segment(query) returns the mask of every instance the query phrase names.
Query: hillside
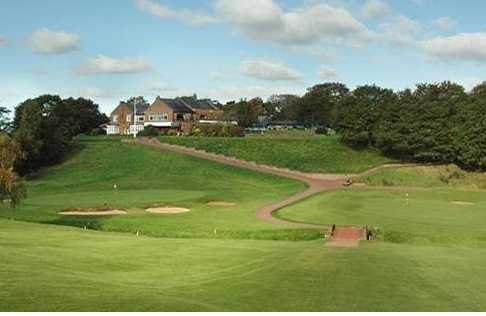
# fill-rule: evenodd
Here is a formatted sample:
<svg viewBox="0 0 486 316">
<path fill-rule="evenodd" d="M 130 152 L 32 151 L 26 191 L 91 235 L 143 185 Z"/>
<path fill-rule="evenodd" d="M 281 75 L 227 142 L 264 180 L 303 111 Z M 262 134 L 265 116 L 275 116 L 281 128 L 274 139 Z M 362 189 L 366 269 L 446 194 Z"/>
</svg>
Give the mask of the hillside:
<svg viewBox="0 0 486 316">
<path fill-rule="evenodd" d="M 304 184 L 283 178 L 265 175 L 179 154 L 122 143 L 120 139 L 95 138 L 81 141 L 80 146 L 63 164 L 45 170 L 36 178 L 28 182 L 28 198 L 16 212 L 16 218 L 20 220 L 54 224 L 69 225 L 107 231 L 128 232 L 160 237 L 237 238 L 262 239 L 314 239 L 320 236 L 316 231 L 292 230 L 263 223 L 256 219 L 255 212 L 258 207 L 281 199 L 304 188 Z M 117 216 L 64 216 L 58 213 L 70 208 L 97 208 L 101 207 L 126 210 L 128 214 Z M 171 215 L 146 213 L 144 209 L 151 206 L 170 206 L 191 209 L 188 213 Z M 0 217 L 9 218 L 11 214 L 6 205 L 0 205 Z M 210 205 L 211 201 L 230 203 L 230 207 Z"/>
<path fill-rule="evenodd" d="M 244 138 L 220 138 L 198 137 L 160 137 L 160 141 L 172 144 L 181 145 L 233 157 L 264 164 L 306 172 L 331 173 L 357 173 L 392 161 L 371 150 L 354 150 L 342 144 L 337 136 L 317 136 L 306 133 L 296 133 L 297 137 L 288 133 L 283 135 L 257 136 L 248 136 Z"/>
</svg>

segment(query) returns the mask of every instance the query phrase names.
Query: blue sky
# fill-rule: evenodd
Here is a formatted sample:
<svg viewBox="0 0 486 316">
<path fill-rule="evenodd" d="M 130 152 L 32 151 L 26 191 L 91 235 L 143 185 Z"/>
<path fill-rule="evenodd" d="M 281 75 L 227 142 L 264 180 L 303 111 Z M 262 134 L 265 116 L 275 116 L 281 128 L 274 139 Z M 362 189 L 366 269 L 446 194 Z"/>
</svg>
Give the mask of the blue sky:
<svg viewBox="0 0 486 316">
<path fill-rule="evenodd" d="M 12 108 L 24 99 L 46 93 L 93 98 L 107 113 L 121 100 L 134 95 L 143 95 L 151 102 L 156 95 L 171 97 L 195 93 L 223 101 L 260 96 L 265 98 L 274 93 L 304 93 L 306 88 L 321 82 L 340 81 L 352 88 L 367 83 L 397 89 L 412 87 L 417 83 L 452 79 L 468 88 L 486 79 L 486 19 L 486 0 L 455 0 L 302 0 L 204 0 L 200 1 L 142 0 L 79 0 L 75 1 L 55 0 L 4 0 L 0 4 L 0 105 Z"/>
</svg>

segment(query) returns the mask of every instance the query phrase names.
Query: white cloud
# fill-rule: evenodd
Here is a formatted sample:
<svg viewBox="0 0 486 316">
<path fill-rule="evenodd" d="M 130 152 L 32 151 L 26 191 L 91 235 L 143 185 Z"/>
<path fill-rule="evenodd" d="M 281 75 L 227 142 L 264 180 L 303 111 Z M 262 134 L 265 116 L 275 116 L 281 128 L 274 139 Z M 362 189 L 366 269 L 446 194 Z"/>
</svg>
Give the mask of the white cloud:
<svg viewBox="0 0 486 316">
<path fill-rule="evenodd" d="M 465 90 L 469 92 L 470 91 L 475 87 L 480 84 L 484 82 L 484 77 L 483 79 L 476 77 L 468 77 L 459 79 L 455 80 L 451 80 L 457 82 L 462 85 L 465 89 Z"/>
<path fill-rule="evenodd" d="M 144 11 L 148 13 L 161 19 L 171 19 L 180 21 L 189 24 L 198 25 L 215 23 L 218 21 L 215 17 L 208 15 L 194 12 L 187 10 L 176 11 L 166 6 L 161 5 L 161 4 L 151 0 L 136 0 L 136 4 L 140 10 Z"/>
<path fill-rule="evenodd" d="M 87 62 L 76 69 L 77 74 L 101 74 L 105 73 L 112 74 L 130 74 L 146 72 L 151 70 L 152 68 L 151 64 L 143 57 L 133 57 L 119 58 L 119 59 L 103 55 L 98 55 L 97 57 L 89 59 Z"/>
<path fill-rule="evenodd" d="M 392 44 L 400 46 L 405 46 L 414 44 L 417 40 L 416 37 L 420 34 L 422 30 L 422 26 L 416 21 L 409 18 L 405 16 L 401 15 L 393 18 L 392 20 L 386 22 L 379 25 L 378 28 L 381 32 L 383 40 Z"/>
<path fill-rule="evenodd" d="M 277 94 L 290 94 L 301 95 L 305 92 L 304 88 L 284 86 L 282 87 L 251 86 L 221 86 L 216 88 L 210 89 L 206 92 L 208 97 L 224 102 L 235 100 L 246 99 L 250 99 L 260 97 L 265 100 L 272 95 Z"/>
<path fill-rule="evenodd" d="M 362 16 L 366 19 L 381 19 L 391 14 L 392 11 L 390 7 L 386 2 L 379 0 L 368 0 L 362 8 L 361 12 Z"/>
<path fill-rule="evenodd" d="M 239 32 L 255 40 L 266 41 L 288 46 L 298 46 L 315 44 L 325 41 L 329 41 L 342 43 L 361 44 L 368 42 L 373 38 L 373 33 L 363 24 L 354 18 L 350 12 L 343 8 L 334 7 L 327 4 L 320 3 L 312 5 L 308 5 L 286 11 L 273 0 L 216 0 L 216 11 L 221 18 Z"/>
<path fill-rule="evenodd" d="M 457 25 L 457 21 L 449 17 L 441 17 L 433 21 L 433 25 L 441 29 L 442 30 L 449 30 L 453 28 Z"/>
<path fill-rule="evenodd" d="M 268 59 L 254 59 L 252 60 L 246 60 L 241 63 L 240 68 L 240 73 L 246 76 L 264 80 L 281 81 L 297 81 L 301 80 L 303 76 L 298 72 L 292 69 L 286 65 L 280 62 L 274 60 Z"/>
<path fill-rule="evenodd" d="M 0 36 L 0 46 L 4 45 L 8 43 L 8 41 L 6 37 Z"/>
<path fill-rule="evenodd" d="M 425 41 L 423 46 L 426 53 L 435 58 L 445 61 L 472 61 L 482 63 L 486 63 L 486 33 L 463 33 L 452 36 L 444 37 L 438 37 Z"/>
<path fill-rule="evenodd" d="M 325 66 L 321 66 L 318 73 L 319 78 L 325 80 L 334 79 L 337 77 L 337 73 L 335 69 Z"/>
<path fill-rule="evenodd" d="M 80 41 L 80 36 L 76 34 L 63 31 L 54 31 L 46 28 L 42 28 L 37 30 L 31 35 L 30 42 L 33 52 L 40 54 L 61 54 L 70 52 L 79 49 Z"/>
</svg>

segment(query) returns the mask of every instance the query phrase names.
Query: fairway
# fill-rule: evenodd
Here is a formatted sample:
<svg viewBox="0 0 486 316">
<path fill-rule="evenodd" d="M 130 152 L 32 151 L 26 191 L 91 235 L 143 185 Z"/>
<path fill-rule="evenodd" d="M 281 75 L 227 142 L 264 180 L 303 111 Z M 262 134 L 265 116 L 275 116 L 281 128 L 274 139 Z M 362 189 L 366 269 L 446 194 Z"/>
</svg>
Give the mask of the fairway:
<svg viewBox="0 0 486 316">
<path fill-rule="evenodd" d="M 95 138 L 81 141 L 79 149 L 61 165 L 44 170 L 38 177 L 28 182 L 29 197 L 16 212 L 16 219 L 26 221 L 75 226 L 107 231 L 129 232 L 160 237 L 207 238 L 281 239 L 302 240 L 321 238 L 320 232 L 313 230 L 289 229 L 260 222 L 255 215 L 257 208 L 302 190 L 306 187 L 300 182 L 223 165 L 205 160 L 136 145 L 124 144 L 118 139 Z M 71 208 L 97 208 L 106 207 L 125 210 L 128 214 L 116 216 L 64 216 L 58 212 Z M 178 214 L 150 214 L 145 209 L 153 207 L 185 208 L 192 211 Z M 11 213 L 6 205 L 0 205 L 0 217 L 10 218 Z M 233 203 L 233 207 L 223 207 L 209 204 L 214 201 Z"/>
<path fill-rule="evenodd" d="M 484 192 L 464 191 L 458 191 L 445 189 L 423 190 L 404 189 L 395 191 L 391 190 L 369 189 L 351 189 L 324 193 L 313 197 L 303 202 L 279 211 L 278 216 L 285 219 L 318 224 L 357 225 L 368 225 L 372 227 L 377 227 L 381 230 L 386 241 L 440 244 L 464 244 L 472 246 L 486 246 L 486 196 Z M 471 203 L 461 205 L 458 201 Z"/>
<path fill-rule="evenodd" d="M 360 151 L 351 149 L 341 143 L 338 136 L 304 135 L 298 133 L 288 133 L 278 137 L 273 134 L 269 136 L 248 136 L 244 138 L 187 137 L 159 137 L 160 141 L 172 144 L 181 145 L 241 159 L 268 165 L 306 172 L 333 173 L 358 173 L 392 161 L 371 150 Z"/>
<path fill-rule="evenodd" d="M 484 248 L 420 246 L 379 242 L 369 243 L 355 249 L 332 249 L 324 247 L 322 241 L 307 242 L 183 239 L 162 239 L 123 234 L 95 232 L 57 226 L 20 223 L 0 220 L 0 249 L 2 256 L 0 263 L 0 310 L 6 311 L 308 311 L 477 311 L 486 309 L 484 298 L 486 287 L 484 280 L 486 253 Z"/>
</svg>

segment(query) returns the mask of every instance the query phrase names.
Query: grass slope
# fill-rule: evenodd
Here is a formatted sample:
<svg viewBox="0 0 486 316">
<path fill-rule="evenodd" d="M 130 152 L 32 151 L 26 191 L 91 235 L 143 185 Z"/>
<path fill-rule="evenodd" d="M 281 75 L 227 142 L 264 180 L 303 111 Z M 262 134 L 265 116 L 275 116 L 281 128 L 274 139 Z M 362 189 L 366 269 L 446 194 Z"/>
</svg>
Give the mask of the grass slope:
<svg viewBox="0 0 486 316">
<path fill-rule="evenodd" d="M 370 176 L 362 177 L 359 181 L 369 186 L 400 187 L 443 188 L 470 189 L 475 190 L 486 189 L 486 173 L 467 172 L 454 165 L 447 165 L 445 166 L 425 166 L 405 167 L 394 169 L 384 169 Z"/>
<path fill-rule="evenodd" d="M 307 172 L 336 173 L 357 173 L 385 163 L 390 162 L 390 160 L 371 150 L 356 151 L 342 144 L 337 136 L 301 136 L 296 137 L 288 136 L 251 136 L 243 138 L 218 138 L 196 137 L 159 137 L 162 142 L 195 148 L 259 163 L 292 169 Z"/>
<path fill-rule="evenodd" d="M 46 170 L 36 179 L 28 182 L 29 196 L 17 212 L 17 219 L 27 221 L 79 226 L 108 231 L 133 232 L 141 231 L 142 234 L 160 237 L 279 239 L 312 239 L 319 238 L 319 233 L 311 230 L 291 230 L 266 224 L 256 219 L 255 212 L 257 208 L 304 189 L 304 185 L 298 182 L 223 165 L 174 153 L 138 146 L 121 143 L 119 139 L 92 139 L 81 142 L 81 147 L 63 164 Z M 79 217 L 63 216 L 58 214 L 62 209 L 76 207 L 102 207 L 106 205 L 129 210 L 127 215 L 108 217 Z M 186 207 L 192 209 L 189 213 L 174 215 L 155 215 L 144 212 L 143 208 L 154 204 Z M 226 208 L 206 205 L 211 201 L 224 201 L 237 203 L 235 207 Z M 11 214 L 6 205 L 0 205 L 0 217 L 8 218 Z M 112 187 L 117 184 L 117 191 Z"/>
<path fill-rule="evenodd" d="M 357 249 L 332 249 L 324 247 L 322 241 L 300 242 L 273 241 L 182 239 L 163 239 L 113 233 L 104 233 L 57 226 L 23 223 L 0 220 L 0 311 L 485 311 L 486 249 L 435 247 L 377 242 L 363 245 Z"/>
</svg>

